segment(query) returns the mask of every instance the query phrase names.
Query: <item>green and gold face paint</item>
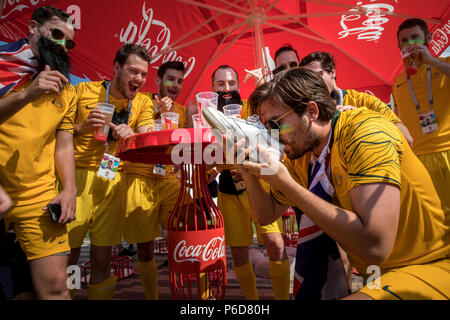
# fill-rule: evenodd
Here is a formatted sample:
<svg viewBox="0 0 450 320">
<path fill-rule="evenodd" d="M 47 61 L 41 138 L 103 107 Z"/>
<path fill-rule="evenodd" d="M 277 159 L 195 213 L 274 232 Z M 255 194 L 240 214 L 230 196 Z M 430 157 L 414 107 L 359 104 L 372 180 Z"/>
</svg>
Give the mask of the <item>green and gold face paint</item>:
<svg viewBox="0 0 450 320">
<path fill-rule="evenodd" d="M 410 45 L 416 44 L 423 45 L 424 43 L 424 39 L 418 38 L 417 39 L 413 39 L 407 40 L 402 41 L 401 45 L 402 49 Z"/>
</svg>

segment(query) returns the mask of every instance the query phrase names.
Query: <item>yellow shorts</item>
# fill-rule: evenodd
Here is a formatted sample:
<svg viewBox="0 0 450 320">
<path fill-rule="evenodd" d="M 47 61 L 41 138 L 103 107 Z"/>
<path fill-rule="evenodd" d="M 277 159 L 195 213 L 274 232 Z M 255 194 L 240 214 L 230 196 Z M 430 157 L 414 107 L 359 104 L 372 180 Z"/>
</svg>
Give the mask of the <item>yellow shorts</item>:
<svg viewBox="0 0 450 320">
<path fill-rule="evenodd" d="M 431 177 L 436 190 L 439 197 L 441 201 L 442 207 L 446 217 L 446 224 L 449 225 L 450 221 L 450 154 L 450 150 L 445 151 L 428 154 L 420 155 L 418 157 L 424 165 L 429 173 Z"/>
<path fill-rule="evenodd" d="M 127 174 L 124 191 L 126 199 L 126 215 L 124 231 L 124 238 L 127 243 L 143 243 L 151 241 L 160 235 L 160 227 L 167 230 L 167 225 L 170 213 L 174 207 L 178 198 L 180 187 L 180 181 L 176 178 L 150 178 L 132 174 Z"/>
<path fill-rule="evenodd" d="M 425 264 L 408 266 L 391 270 L 381 275 L 380 282 L 380 289 L 370 289 L 365 285 L 360 291 L 377 300 L 427 300 L 431 299 L 436 300 L 446 300 L 450 299 L 450 259 L 446 258 Z"/>
<path fill-rule="evenodd" d="M 20 206 L 13 207 L 5 219 L 6 231 L 12 223 L 21 247 L 25 253 L 28 260 L 33 260 L 49 256 L 70 252 L 68 240 L 67 228 L 65 224 L 54 223 L 51 219 L 47 211 L 41 210 L 53 199 L 50 199 L 30 205 Z"/>
<path fill-rule="evenodd" d="M 124 221 L 124 205 L 122 189 L 123 187 L 123 172 L 117 172 L 115 179 L 111 180 L 103 178 L 97 176 L 97 170 L 91 170 L 77 167 L 76 172 L 77 195 L 76 208 L 76 220 L 68 224 L 69 236 L 69 241 L 71 248 L 79 248 L 83 244 L 83 240 L 88 230 L 91 244 L 98 246 L 109 246 L 119 244 L 122 238 L 123 225 Z"/>
<path fill-rule="evenodd" d="M 238 195 L 232 195 L 219 192 L 218 197 L 218 208 L 221 212 L 224 218 L 225 230 L 225 241 L 227 246 L 249 246 L 253 244 L 253 233 L 252 222 L 254 223 L 258 237 L 258 243 L 262 244 L 260 234 L 275 233 L 282 233 L 282 220 L 281 218 L 269 225 L 261 226 L 257 223 L 252 212 L 246 190 L 244 192 Z"/>
</svg>

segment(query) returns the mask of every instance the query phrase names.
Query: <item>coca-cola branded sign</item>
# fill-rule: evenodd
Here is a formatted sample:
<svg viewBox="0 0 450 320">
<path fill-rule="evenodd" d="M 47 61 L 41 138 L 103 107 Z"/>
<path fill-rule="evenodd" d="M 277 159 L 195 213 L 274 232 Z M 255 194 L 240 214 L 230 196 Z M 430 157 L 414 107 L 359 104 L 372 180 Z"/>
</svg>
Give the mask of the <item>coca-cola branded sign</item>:
<svg viewBox="0 0 450 320">
<path fill-rule="evenodd" d="M 8 19 L 12 19 L 18 16 L 23 14 L 28 11 L 33 10 L 38 7 L 45 5 L 49 5 L 57 0 L 4 0 L 4 5 L 2 13 L 0 19 L 4 21 Z"/>
<path fill-rule="evenodd" d="M 186 79 L 192 71 L 195 65 L 196 59 L 194 56 L 184 58 L 184 57 L 174 50 L 163 55 L 159 53 L 168 47 L 172 40 L 171 37 L 172 33 L 170 28 L 164 21 L 157 19 L 159 12 L 148 5 L 146 1 L 144 1 L 141 10 L 141 22 L 135 23 L 132 19 L 126 27 L 121 28 L 120 33 L 120 41 L 122 44 L 127 43 L 133 43 L 145 47 L 153 58 L 150 64 L 161 64 L 170 61 L 179 61 L 183 63 L 186 69 L 185 74 Z"/>
<path fill-rule="evenodd" d="M 447 15 L 442 24 L 437 27 L 437 28 L 433 30 L 432 39 L 429 44 L 429 49 L 435 56 L 439 57 L 442 53 L 449 46 L 450 32 L 450 9 Z"/>
<path fill-rule="evenodd" d="M 225 265 L 225 240 L 223 227 L 217 229 L 179 232 L 173 231 L 169 231 L 168 235 L 169 265 L 170 272 L 191 273 L 195 273 L 202 272 L 206 269 L 217 264 Z"/>
<path fill-rule="evenodd" d="M 340 26 L 342 30 L 338 32 L 339 40 L 351 36 L 355 36 L 357 40 L 361 40 L 369 42 L 378 40 L 383 36 L 384 26 L 382 26 L 390 21 L 389 16 L 386 12 L 391 13 L 395 11 L 395 8 L 398 3 L 398 0 L 388 1 L 364 0 L 366 1 L 359 1 L 355 4 L 361 7 L 366 13 L 362 14 L 355 9 L 350 9 L 349 14 L 341 16 Z"/>
</svg>

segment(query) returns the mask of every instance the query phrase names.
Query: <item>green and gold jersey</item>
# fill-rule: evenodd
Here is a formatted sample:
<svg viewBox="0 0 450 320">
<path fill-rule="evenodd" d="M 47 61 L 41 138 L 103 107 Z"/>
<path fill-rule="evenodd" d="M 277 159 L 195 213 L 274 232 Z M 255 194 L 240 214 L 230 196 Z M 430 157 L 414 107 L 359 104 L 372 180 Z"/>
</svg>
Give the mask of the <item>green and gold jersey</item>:
<svg viewBox="0 0 450 320">
<path fill-rule="evenodd" d="M 362 108 L 340 113 L 333 130 L 330 167 L 331 173 L 331 181 L 335 189 L 334 201 L 336 205 L 348 210 L 352 210 L 349 192 L 358 185 L 373 183 L 387 183 L 397 185 L 400 189 L 400 212 L 396 242 L 390 256 L 380 267 L 385 270 L 412 264 L 419 264 L 446 257 L 450 251 L 450 238 L 449 227 L 445 225 L 445 217 L 437 194 L 433 186 L 430 176 L 421 162 L 414 154 L 400 131 L 385 117 L 375 112 Z M 309 153 L 296 160 L 285 159 L 285 164 L 294 180 L 306 188 L 308 184 L 307 172 L 311 154 Z M 274 200 L 285 206 L 290 206 L 294 204 L 280 192 L 272 188 L 271 193 Z M 361 273 L 366 271 L 368 265 L 347 251 L 351 262 Z"/>
<path fill-rule="evenodd" d="M 76 167 L 94 169 L 98 169 L 103 155 L 105 151 L 105 142 L 94 139 L 94 131 L 83 134 L 76 134 L 74 138 L 75 157 Z M 98 81 L 96 82 L 86 82 L 78 84 L 75 88 L 77 93 L 78 99 L 77 109 L 75 121 L 78 124 L 84 122 L 88 116 L 90 112 L 94 109 L 97 102 L 105 102 L 106 88 L 106 81 Z M 151 99 L 138 92 L 132 102 L 131 112 L 128 125 L 135 132 L 140 126 L 151 126 L 152 120 L 154 116 Z M 123 110 L 127 110 L 128 104 L 128 99 L 116 99 L 110 95 L 109 99 L 109 103 L 115 106 L 115 111 L 119 112 Z M 118 141 L 110 141 L 108 153 L 114 155 L 117 151 L 118 145 Z M 121 163 L 120 170 L 123 164 Z"/>
</svg>

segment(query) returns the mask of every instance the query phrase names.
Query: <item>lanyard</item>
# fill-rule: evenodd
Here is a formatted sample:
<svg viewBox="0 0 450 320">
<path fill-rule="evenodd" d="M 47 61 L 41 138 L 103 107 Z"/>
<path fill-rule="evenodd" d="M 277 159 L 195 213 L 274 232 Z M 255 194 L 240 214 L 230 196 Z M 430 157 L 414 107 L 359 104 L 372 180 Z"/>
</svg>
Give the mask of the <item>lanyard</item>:
<svg viewBox="0 0 450 320">
<path fill-rule="evenodd" d="M 433 110 L 433 98 L 431 84 L 431 67 L 428 63 L 427 68 L 427 80 L 428 94 L 430 109 Z M 418 102 L 413 87 L 412 89 L 412 84 L 409 76 L 407 76 L 407 79 L 410 92 L 411 92 L 412 98 L 416 107 L 416 109 L 419 115 L 420 115 L 420 106 Z"/>
<path fill-rule="evenodd" d="M 111 83 L 111 81 L 110 80 L 107 84 L 106 89 L 105 99 L 105 103 L 109 103 L 109 98 Z M 128 100 L 128 105 L 127 110 L 129 115 L 131 110 L 132 104 L 132 100 Z M 109 146 L 109 138 L 107 138 L 105 142 L 106 152 L 108 152 Z"/>
</svg>

